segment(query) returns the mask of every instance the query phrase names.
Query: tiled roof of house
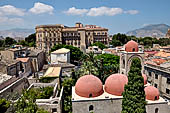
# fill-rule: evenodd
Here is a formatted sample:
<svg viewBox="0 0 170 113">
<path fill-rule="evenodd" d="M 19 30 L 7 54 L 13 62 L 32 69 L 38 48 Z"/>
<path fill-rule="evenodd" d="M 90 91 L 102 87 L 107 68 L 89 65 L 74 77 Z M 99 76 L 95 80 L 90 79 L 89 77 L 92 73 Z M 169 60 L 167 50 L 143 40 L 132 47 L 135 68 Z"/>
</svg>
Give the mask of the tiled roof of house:
<svg viewBox="0 0 170 113">
<path fill-rule="evenodd" d="M 28 62 L 29 58 L 17 58 L 16 60 L 23 62 Z"/>
</svg>

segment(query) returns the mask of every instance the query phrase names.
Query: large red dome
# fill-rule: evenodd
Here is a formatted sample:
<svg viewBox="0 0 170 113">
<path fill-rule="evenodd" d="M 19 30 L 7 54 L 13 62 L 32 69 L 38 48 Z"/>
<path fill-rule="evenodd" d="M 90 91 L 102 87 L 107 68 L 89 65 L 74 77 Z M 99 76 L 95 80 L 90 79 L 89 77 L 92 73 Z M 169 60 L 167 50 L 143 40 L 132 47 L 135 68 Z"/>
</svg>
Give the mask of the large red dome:
<svg viewBox="0 0 170 113">
<path fill-rule="evenodd" d="M 75 90 L 76 94 L 82 97 L 88 97 L 86 98 L 92 97 L 96 97 L 101 95 L 102 93 L 103 95 L 104 90 L 103 92 L 103 87 L 102 83 L 100 79 L 93 75 L 87 75 L 80 77 L 77 81 L 75 86 Z"/>
<path fill-rule="evenodd" d="M 121 96 L 123 91 L 124 91 L 124 87 L 126 83 L 127 84 L 128 83 L 128 79 L 126 75 L 120 74 L 113 74 L 111 75 L 106 79 L 105 84 L 105 91 L 110 94 L 114 95 Z"/>
<path fill-rule="evenodd" d="M 130 52 L 138 52 L 138 43 L 132 40 L 126 43 L 128 44 L 125 44 L 125 51 Z"/>
<path fill-rule="evenodd" d="M 147 86 L 147 88 L 146 86 L 144 90 L 145 90 L 146 99 L 149 100 L 154 100 L 152 101 L 157 100 L 159 99 L 159 94 L 160 96 L 159 92 L 160 91 L 156 88 L 152 86 Z"/>
<path fill-rule="evenodd" d="M 144 74 L 142 74 L 142 75 L 144 79 L 144 85 L 148 84 L 147 83 L 147 76 Z"/>
</svg>

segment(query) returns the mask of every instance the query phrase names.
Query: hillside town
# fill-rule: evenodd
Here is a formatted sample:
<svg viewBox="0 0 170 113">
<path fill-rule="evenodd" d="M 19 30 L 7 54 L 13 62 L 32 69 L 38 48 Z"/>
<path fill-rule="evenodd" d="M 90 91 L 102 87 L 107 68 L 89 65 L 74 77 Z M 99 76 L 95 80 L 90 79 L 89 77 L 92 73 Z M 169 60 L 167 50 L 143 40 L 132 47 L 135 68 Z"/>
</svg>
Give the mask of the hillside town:
<svg viewBox="0 0 170 113">
<path fill-rule="evenodd" d="M 143 110 L 148 113 L 170 113 L 170 43 L 170 29 L 167 30 L 166 38 L 162 38 L 158 39 L 150 37 L 139 38 L 134 36 L 128 36 L 119 33 L 112 36 L 108 34 L 109 29 L 94 25 L 84 25 L 78 21 L 73 28 L 61 24 L 49 25 L 40 25 L 35 27 L 35 34 L 31 34 L 24 40 L 16 41 L 10 37 L 1 39 L 2 43 L 0 53 L 0 109 L 2 109 L 2 113 L 82 113 L 121 113 L 123 110 L 128 111 L 126 105 L 141 104 L 140 106 L 134 106 L 133 110 L 138 109 Z M 127 98 L 127 94 L 133 96 L 130 104 L 126 102 L 130 97 Z M 132 94 L 129 92 L 135 92 Z"/>
</svg>

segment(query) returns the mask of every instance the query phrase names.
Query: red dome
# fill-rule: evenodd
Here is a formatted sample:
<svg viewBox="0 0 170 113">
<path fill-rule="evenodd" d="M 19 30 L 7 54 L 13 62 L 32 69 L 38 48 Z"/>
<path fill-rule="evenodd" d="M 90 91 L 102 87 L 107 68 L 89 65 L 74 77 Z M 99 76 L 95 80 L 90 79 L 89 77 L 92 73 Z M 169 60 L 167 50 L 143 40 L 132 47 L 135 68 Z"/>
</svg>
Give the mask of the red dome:
<svg viewBox="0 0 170 113">
<path fill-rule="evenodd" d="M 138 52 L 138 43 L 132 40 L 128 42 L 127 43 L 125 46 L 125 51 L 130 52 Z"/>
<path fill-rule="evenodd" d="M 121 96 L 123 91 L 124 91 L 124 87 L 126 83 L 127 84 L 128 83 L 128 79 L 126 75 L 120 74 L 113 74 L 111 75 L 106 79 L 105 84 L 105 90 L 107 93 L 119 96 Z"/>
<path fill-rule="evenodd" d="M 77 81 L 75 86 L 75 90 L 76 94 L 80 96 L 89 98 L 90 97 L 95 97 L 99 96 L 104 92 L 103 90 L 103 86 L 101 80 L 95 76 L 91 75 L 87 75 L 80 77 Z"/>
<path fill-rule="evenodd" d="M 146 99 L 149 100 L 154 100 L 152 101 L 157 100 L 159 99 L 159 94 L 160 96 L 159 92 L 160 91 L 156 88 L 152 86 L 147 86 L 147 88 L 146 86 L 144 90 L 145 90 Z"/>
<path fill-rule="evenodd" d="M 147 76 L 144 74 L 142 74 L 142 75 L 144 79 L 144 85 L 148 84 L 147 83 Z"/>
</svg>

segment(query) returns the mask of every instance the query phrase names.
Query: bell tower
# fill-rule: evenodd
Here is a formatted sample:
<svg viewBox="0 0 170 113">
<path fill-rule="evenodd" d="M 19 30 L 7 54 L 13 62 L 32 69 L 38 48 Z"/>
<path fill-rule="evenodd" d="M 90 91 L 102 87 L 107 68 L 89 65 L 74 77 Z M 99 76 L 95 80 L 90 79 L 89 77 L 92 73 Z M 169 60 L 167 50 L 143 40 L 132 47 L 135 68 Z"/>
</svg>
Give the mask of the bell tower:
<svg viewBox="0 0 170 113">
<path fill-rule="evenodd" d="M 128 73 L 130 69 L 131 63 L 133 58 L 139 58 L 141 60 L 142 70 L 142 74 L 144 70 L 144 54 L 143 50 L 139 50 L 139 48 L 138 43 L 132 40 L 130 41 L 126 44 L 125 45 L 125 51 L 122 51 L 120 54 L 120 74 L 124 74 L 128 76 Z"/>
</svg>

